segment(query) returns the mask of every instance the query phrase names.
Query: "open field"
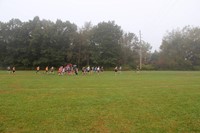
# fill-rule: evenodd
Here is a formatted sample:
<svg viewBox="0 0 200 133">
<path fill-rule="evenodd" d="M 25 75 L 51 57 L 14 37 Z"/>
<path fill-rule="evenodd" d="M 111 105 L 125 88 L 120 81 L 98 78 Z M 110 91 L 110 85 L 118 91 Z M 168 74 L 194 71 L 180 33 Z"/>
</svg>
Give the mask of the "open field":
<svg viewBox="0 0 200 133">
<path fill-rule="evenodd" d="M 200 72 L 172 72 L 168 71 L 164 72 L 143 72 L 139 73 L 131 72 L 123 72 L 115 76 L 114 72 L 105 72 L 98 75 L 60 76 L 56 75 L 36 74 L 35 71 L 17 71 L 15 75 L 9 74 L 5 71 L 0 71 L 0 132 L 4 133 L 21 132 L 54 132 L 67 132 L 72 133 L 98 132 L 107 133 L 111 132 L 115 133 L 120 132 L 153 132 L 151 133 L 160 132 L 176 132 L 185 133 L 200 132 Z"/>
</svg>

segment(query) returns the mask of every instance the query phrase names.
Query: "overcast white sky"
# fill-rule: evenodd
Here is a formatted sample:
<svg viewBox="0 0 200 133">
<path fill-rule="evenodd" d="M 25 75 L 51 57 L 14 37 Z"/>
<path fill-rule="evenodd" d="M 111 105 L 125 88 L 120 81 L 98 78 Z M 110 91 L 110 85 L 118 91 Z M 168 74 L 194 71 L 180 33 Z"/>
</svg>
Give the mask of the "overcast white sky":
<svg viewBox="0 0 200 133">
<path fill-rule="evenodd" d="M 7 22 L 13 18 L 18 18 L 22 21 L 32 20 L 35 16 L 39 16 L 41 20 L 42 19 L 46 19 L 54 21 L 60 19 L 63 21 L 69 20 L 71 22 L 76 24 L 81 28 L 85 22 L 91 21 L 93 25 L 100 23 L 98 22 L 113 20 L 126 32 L 132 32 L 138 35 L 140 29 L 142 33 L 142 39 L 147 42 L 148 42 L 153 46 L 153 50 L 156 49 L 158 50 L 160 45 L 162 41 L 162 37 L 165 35 L 166 31 L 171 31 L 172 29 L 181 28 L 187 25 L 196 26 L 200 26 L 200 0 L 0 0 L 0 21 Z"/>
</svg>

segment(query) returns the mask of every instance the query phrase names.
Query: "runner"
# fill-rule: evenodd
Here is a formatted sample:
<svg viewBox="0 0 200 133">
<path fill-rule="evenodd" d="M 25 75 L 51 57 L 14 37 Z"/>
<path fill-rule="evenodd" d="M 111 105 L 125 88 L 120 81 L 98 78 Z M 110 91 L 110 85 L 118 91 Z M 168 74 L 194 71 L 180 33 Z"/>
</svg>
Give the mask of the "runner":
<svg viewBox="0 0 200 133">
<path fill-rule="evenodd" d="M 99 65 L 97 68 L 97 72 L 99 76 L 100 69 Z"/>
<path fill-rule="evenodd" d="M 38 73 L 40 69 L 40 67 L 38 65 L 36 68 L 36 73 Z"/>
<path fill-rule="evenodd" d="M 122 69 L 121 65 L 119 68 L 119 73 L 121 73 Z"/>
<path fill-rule="evenodd" d="M 14 66 L 12 69 L 12 73 L 14 74 L 16 70 Z"/>
<path fill-rule="evenodd" d="M 45 70 L 48 75 L 48 69 L 49 69 L 47 65 L 45 69 Z"/>
<path fill-rule="evenodd" d="M 115 74 L 116 75 L 118 71 L 118 67 L 117 66 L 114 68 Z"/>
<path fill-rule="evenodd" d="M 62 75 L 63 67 L 64 66 L 60 66 L 58 70 L 58 74 L 59 76 Z"/>
<path fill-rule="evenodd" d="M 11 73 L 11 69 L 9 65 L 7 68 L 8 73 L 10 74 Z"/>
<path fill-rule="evenodd" d="M 54 74 L 54 67 L 52 66 L 50 70 L 50 73 L 53 74 Z"/>
</svg>

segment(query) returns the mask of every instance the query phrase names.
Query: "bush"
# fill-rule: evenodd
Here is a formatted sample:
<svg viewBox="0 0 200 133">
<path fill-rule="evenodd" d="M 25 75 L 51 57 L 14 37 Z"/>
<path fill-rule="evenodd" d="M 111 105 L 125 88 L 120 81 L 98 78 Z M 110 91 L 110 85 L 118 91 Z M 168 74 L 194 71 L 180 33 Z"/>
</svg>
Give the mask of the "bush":
<svg viewBox="0 0 200 133">
<path fill-rule="evenodd" d="M 199 71 L 200 70 L 200 66 L 193 66 L 193 70 L 195 70 Z"/>
<path fill-rule="evenodd" d="M 142 70 L 156 70 L 156 68 L 152 65 L 142 65 Z"/>
</svg>

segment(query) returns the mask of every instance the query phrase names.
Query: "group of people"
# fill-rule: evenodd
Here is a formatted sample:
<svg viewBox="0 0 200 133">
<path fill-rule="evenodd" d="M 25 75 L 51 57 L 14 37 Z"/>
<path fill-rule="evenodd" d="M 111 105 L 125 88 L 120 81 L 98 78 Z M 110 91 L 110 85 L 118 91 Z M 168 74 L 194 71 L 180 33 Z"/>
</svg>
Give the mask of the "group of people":
<svg viewBox="0 0 200 133">
<path fill-rule="evenodd" d="M 66 75 L 64 74 L 73 75 L 78 75 L 78 70 L 77 65 L 68 64 L 64 66 L 60 66 L 58 69 L 57 74 L 60 75 Z M 49 74 L 54 74 L 55 68 L 52 66 L 49 70 L 49 68 L 47 65 L 45 68 L 45 73 L 47 74 L 51 73 Z M 38 65 L 36 68 L 36 73 L 39 73 L 40 69 L 40 68 Z"/>
<path fill-rule="evenodd" d="M 71 75 L 78 75 L 78 70 L 77 65 L 67 64 L 69 65 L 64 66 L 60 66 L 58 69 L 58 75 L 62 75 L 66 74 Z"/>
<path fill-rule="evenodd" d="M 82 74 L 84 75 L 89 74 L 96 73 L 100 74 L 99 73 L 104 71 L 104 70 L 103 66 L 99 67 L 101 66 L 96 67 L 92 67 L 88 66 L 86 67 L 82 67 Z"/>
<path fill-rule="evenodd" d="M 57 72 L 59 76 L 60 75 L 66 75 L 64 74 L 73 75 L 78 75 L 78 69 L 77 65 L 68 64 L 65 66 L 61 66 L 59 67 Z M 99 73 L 104 71 L 104 70 L 103 66 L 99 67 L 101 66 L 92 67 L 88 66 L 86 67 L 82 67 L 82 75 L 90 74 L 95 73 L 99 74 Z M 51 73 L 49 74 L 54 74 L 55 68 L 53 66 L 49 68 L 49 66 L 46 66 L 45 69 L 45 73 L 47 74 Z M 8 65 L 7 69 L 9 73 L 15 73 L 16 70 L 14 66 L 12 68 L 9 66 Z M 120 66 L 118 67 L 117 65 L 114 69 L 115 74 L 119 72 L 120 74 L 122 70 L 122 67 Z M 37 66 L 36 69 L 36 74 L 40 72 L 40 66 Z"/>
<path fill-rule="evenodd" d="M 68 64 L 64 66 L 61 66 L 59 67 L 57 72 L 59 76 L 60 75 L 66 75 L 64 74 L 71 75 L 78 75 L 78 70 L 79 72 L 77 65 Z M 88 66 L 86 67 L 82 67 L 82 75 L 90 74 L 94 73 L 98 73 L 99 75 L 99 73 L 104 71 L 103 65 L 102 67 L 98 66 L 99 67 L 92 67 Z M 50 70 L 49 72 L 49 68 L 47 65 L 45 68 L 45 73 L 47 74 L 51 73 L 54 74 L 54 69 L 56 69 L 52 66 L 50 69 Z M 38 65 L 36 68 L 36 73 L 39 73 L 40 69 L 40 68 Z"/>
<path fill-rule="evenodd" d="M 12 68 L 9 66 L 7 68 L 8 73 L 13 73 L 14 74 L 16 70 L 14 65 Z"/>
<path fill-rule="evenodd" d="M 50 69 L 50 70 L 49 72 L 49 67 L 47 65 L 45 68 L 45 73 L 50 73 L 54 74 L 54 68 L 53 65 Z M 37 66 L 36 69 L 36 73 L 39 73 L 40 70 L 40 66 Z"/>
<path fill-rule="evenodd" d="M 114 68 L 115 74 L 119 72 L 120 74 L 122 70 L 122 67 L 120 65 L 119 67 L 117 66 Z"/>
</svg>

